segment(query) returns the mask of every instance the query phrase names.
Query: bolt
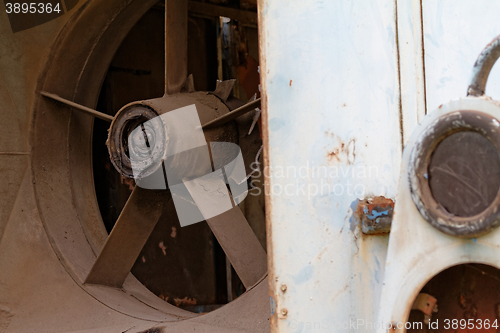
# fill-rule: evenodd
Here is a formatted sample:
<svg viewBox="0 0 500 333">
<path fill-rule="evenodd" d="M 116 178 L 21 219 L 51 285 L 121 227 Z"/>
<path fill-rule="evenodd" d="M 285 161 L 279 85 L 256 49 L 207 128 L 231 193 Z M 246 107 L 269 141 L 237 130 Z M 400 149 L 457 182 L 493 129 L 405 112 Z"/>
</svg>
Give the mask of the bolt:
<svg viewBox="0 0 500 333">
<path fill-rule="evenodd" d="M 286 308 L 282 308 L 284 309 L 281 309 L 281 315 L 284 317 L 286 317 L 288 312 Z"/>
<path fill-rule="evenodd" d="M 287 288 L 288 287 L 284 284 L 281 285 L 281 290 L 282 292 L 286 292 Z"/>
</svg>

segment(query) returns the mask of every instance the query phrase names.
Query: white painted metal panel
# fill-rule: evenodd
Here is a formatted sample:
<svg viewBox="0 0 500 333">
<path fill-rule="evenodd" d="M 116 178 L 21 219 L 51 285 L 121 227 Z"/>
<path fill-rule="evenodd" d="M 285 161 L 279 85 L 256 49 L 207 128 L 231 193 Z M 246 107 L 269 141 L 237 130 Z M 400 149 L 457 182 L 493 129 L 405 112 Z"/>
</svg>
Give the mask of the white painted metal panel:
<svg viewBox="0 0 500 333">
<path fill-rule="evenodd" d="M 425 61 L 425 70 L 427 101 L 427 107 L 429 111 L 435 109 L 440 105 L 459 98 L 465 97 L 472 73 L 472 67 L 482 49 L 495 37 L 500 34 L 500 21 L 497 16 L 500 11 L 500 1 L 478 0 L 473 1 L 465 0 L 422 0 L 423 14 Z M 497 63 L 491 72 L 487 87 L 486 94 L 500 101 L 500 67 Z"/>
<path fill-rule="evenodd" d="M 267 207 L 271 223 L 268 227 L 269 242 L 271 294 L 277 306 L 272 322 L 279 332 L 350 332 L 349 320 L 375 321 L 387 245 L 387 236 L 362 236 L 352 217 L 357 199 L 380 194 L 394 199 L 399 173 L 402 143 L 400 121 L 399 79 L 397 61 L 395 0 L 365 1 L 334 1 L 292 0 L 288 1 L 261 1 L 261 68 L 268 141 L 267 159 L 270 172 Z"/>
<path fill-rule="evenodd" d="M 389 310 L 378 315 L 388 237 L 362 235 L 354 222 L 353 213 L 357 199 L 379 194 L 394 199 L 399 176 L 402 143 L 406 143 L 427 111 L 435 109 L 440 105 L 465 96 L 474 63 L 479 53 L 500 31 L 500 22 L 497 18 L 500 2 L 487 1 L 417 0 L 340 1 L 289 0 L 278 1 L 260 0 L 262 85 L 264 94 L 264 122 L 267 142 L 268 192 L 268 223 L 271 297 L 275 307 L 271 325 L 275 332 L 353 332 L 352 322 L 377 323 L 377 318 L 390 320 Z M 500 71 L 496 65 L 493 69 L 486 93 L 500 100 Z M 409 213 L 408 220 L 419 217 L 409 202 L 405 207 L 398 209 L 400 216 Z M 405 274 L 385 280 L 397 286 Z M 432 272 L 422 268 L 420 276 L 430 277 Z M 385 298 L 393 303 L 392 293 Z M 412 296 L 419 290 L 407 290 Z M 364 193 L 355 193 L 361 187 Z"/>
</svg>

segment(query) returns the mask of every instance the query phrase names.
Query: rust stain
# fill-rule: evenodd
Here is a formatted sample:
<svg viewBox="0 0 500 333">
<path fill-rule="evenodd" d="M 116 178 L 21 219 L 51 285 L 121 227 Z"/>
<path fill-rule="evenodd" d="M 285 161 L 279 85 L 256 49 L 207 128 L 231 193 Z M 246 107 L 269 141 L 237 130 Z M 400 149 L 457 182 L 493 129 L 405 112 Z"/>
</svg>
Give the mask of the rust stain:
<svg viewBox="0 0 500 333">
<path fill-rule="evenodd" d="M 333 162 L 334 157 L 337 161 L 341 161 L 340 160 L 338 156 L 340 152 L 339 148 L 334 150 L 327 153 L 327 157 L 330 162 Z"/>
<path fill-rule="evenodd" d="M 172 231 L 170 236 L 173 238 L 175 238 L 177 234 L 176 227 L 174 226 L 172 226 Z"/>
<path fill-rule="evenodd" d="M 192 298 L 188 298 L 187 296 L 181 299 L 179 298 L 174 298 L 174 301 L 176 306 L 187 305 L 196 305 L 197 303 L 196 299 Z"/>
<path fill-rule="evenodd" d="M 345 161 L 346 165 L 353 165 L 356 157 L 356 139 L 352 138 L 347 143 L 342 140 L 333 133 L 327 130 L 325 133 L 326 136 L 332 138 L 334 141 L 334 149 L 327 149 L 326 159 L 331 163 Z M 342 158 L 341 155 L 346 155 Z"/>
<path fill-rule="evenodd" d="M 459 297 L 459 304 L 462 309 L 466 309 L 467 305 L 467 302 L 463 294 L 460 294 Z"/>
<path fill-rule="evenodd" d="M 341 160 L 339 155 L 345 152 L 345 144 L 344 142 L 340 142 L 340 145 L 336 148 L 327 152 L 327 158 L 329 162 L 333 162 L 336 161 L 340 162 Z"/>
<path fill-rule="evenodd" d="M 290 79 L 289 84 L 290 88 L 292 85 L 292 79 Z"/>
<path fill-rule="evenodd" d="M 166 247 L 162 241 L 161 243 L 160 241 L 159 246 L 161 249 L 163 253 L 163 255 L 166 255 Z"/>
</svg>

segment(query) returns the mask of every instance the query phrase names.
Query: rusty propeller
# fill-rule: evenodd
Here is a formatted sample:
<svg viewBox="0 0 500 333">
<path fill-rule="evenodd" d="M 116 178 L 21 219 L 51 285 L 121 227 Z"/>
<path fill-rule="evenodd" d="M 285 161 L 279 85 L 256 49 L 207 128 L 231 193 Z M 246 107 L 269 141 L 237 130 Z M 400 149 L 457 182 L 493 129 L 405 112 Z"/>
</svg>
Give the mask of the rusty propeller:
<svg viewBox="0 0 500 333">
<path fill-rule="evenodd" d="M 85 283 L 120 288 L 123 284 L 143 247 L 157 223 L 166 202 L 172 199 L 170 191 L 145 189 L 136 185 L 86 278 Z M 267 270 L 267 261 L 266 254 L 239 207 L 235 206 L 224 213 L 206 220 L 246 288 L 250 287 L 260 280 Z M 187 26 L 188 12 L 187 1 L 165 0 L 165 96 L 152 103 L 170 111 L 171 107 L 164 106 L 175 97 L 177 103 L 193 103 L 178 97 L 194 90 L 192 78 L 187 76 Z M 222 115 L 216 113 L 201 127 L 205 130 L 222 127 L 232 120 L 260 106 L 260 98 Z M 63 98 L 55 94 L 42 91 L 41 95 L 59 102 L 95 117 L 114 123 L 116 118 Z M 222 82 L 213 94 L 225 100 L 229 95 L 233 85 Z M 143 104 L 149 104 L 145 100 Z"/>
</svg>

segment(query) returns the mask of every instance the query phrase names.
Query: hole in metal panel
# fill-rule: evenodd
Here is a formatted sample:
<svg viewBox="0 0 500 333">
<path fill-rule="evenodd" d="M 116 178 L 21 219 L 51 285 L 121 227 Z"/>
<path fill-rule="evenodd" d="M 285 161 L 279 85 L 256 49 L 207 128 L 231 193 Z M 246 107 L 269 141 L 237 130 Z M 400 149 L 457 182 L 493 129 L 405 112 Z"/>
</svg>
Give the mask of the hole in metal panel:
<svg viewBox="0 0 500 333">
<path fill-rule="evenodd" d="M 408 321 L 406 333 L 467 332 L 500 332 L 500 270 L 489 265 L 470 263 L 451 267 L 434 276 L 422 289 L 420 293 L 429 294 L 437 300 L 436 307 L 437 312 L 433 312 L 428 325 L 424 323 L 424 313 L 419 310 L 411 310 Z"/>
</svg>

